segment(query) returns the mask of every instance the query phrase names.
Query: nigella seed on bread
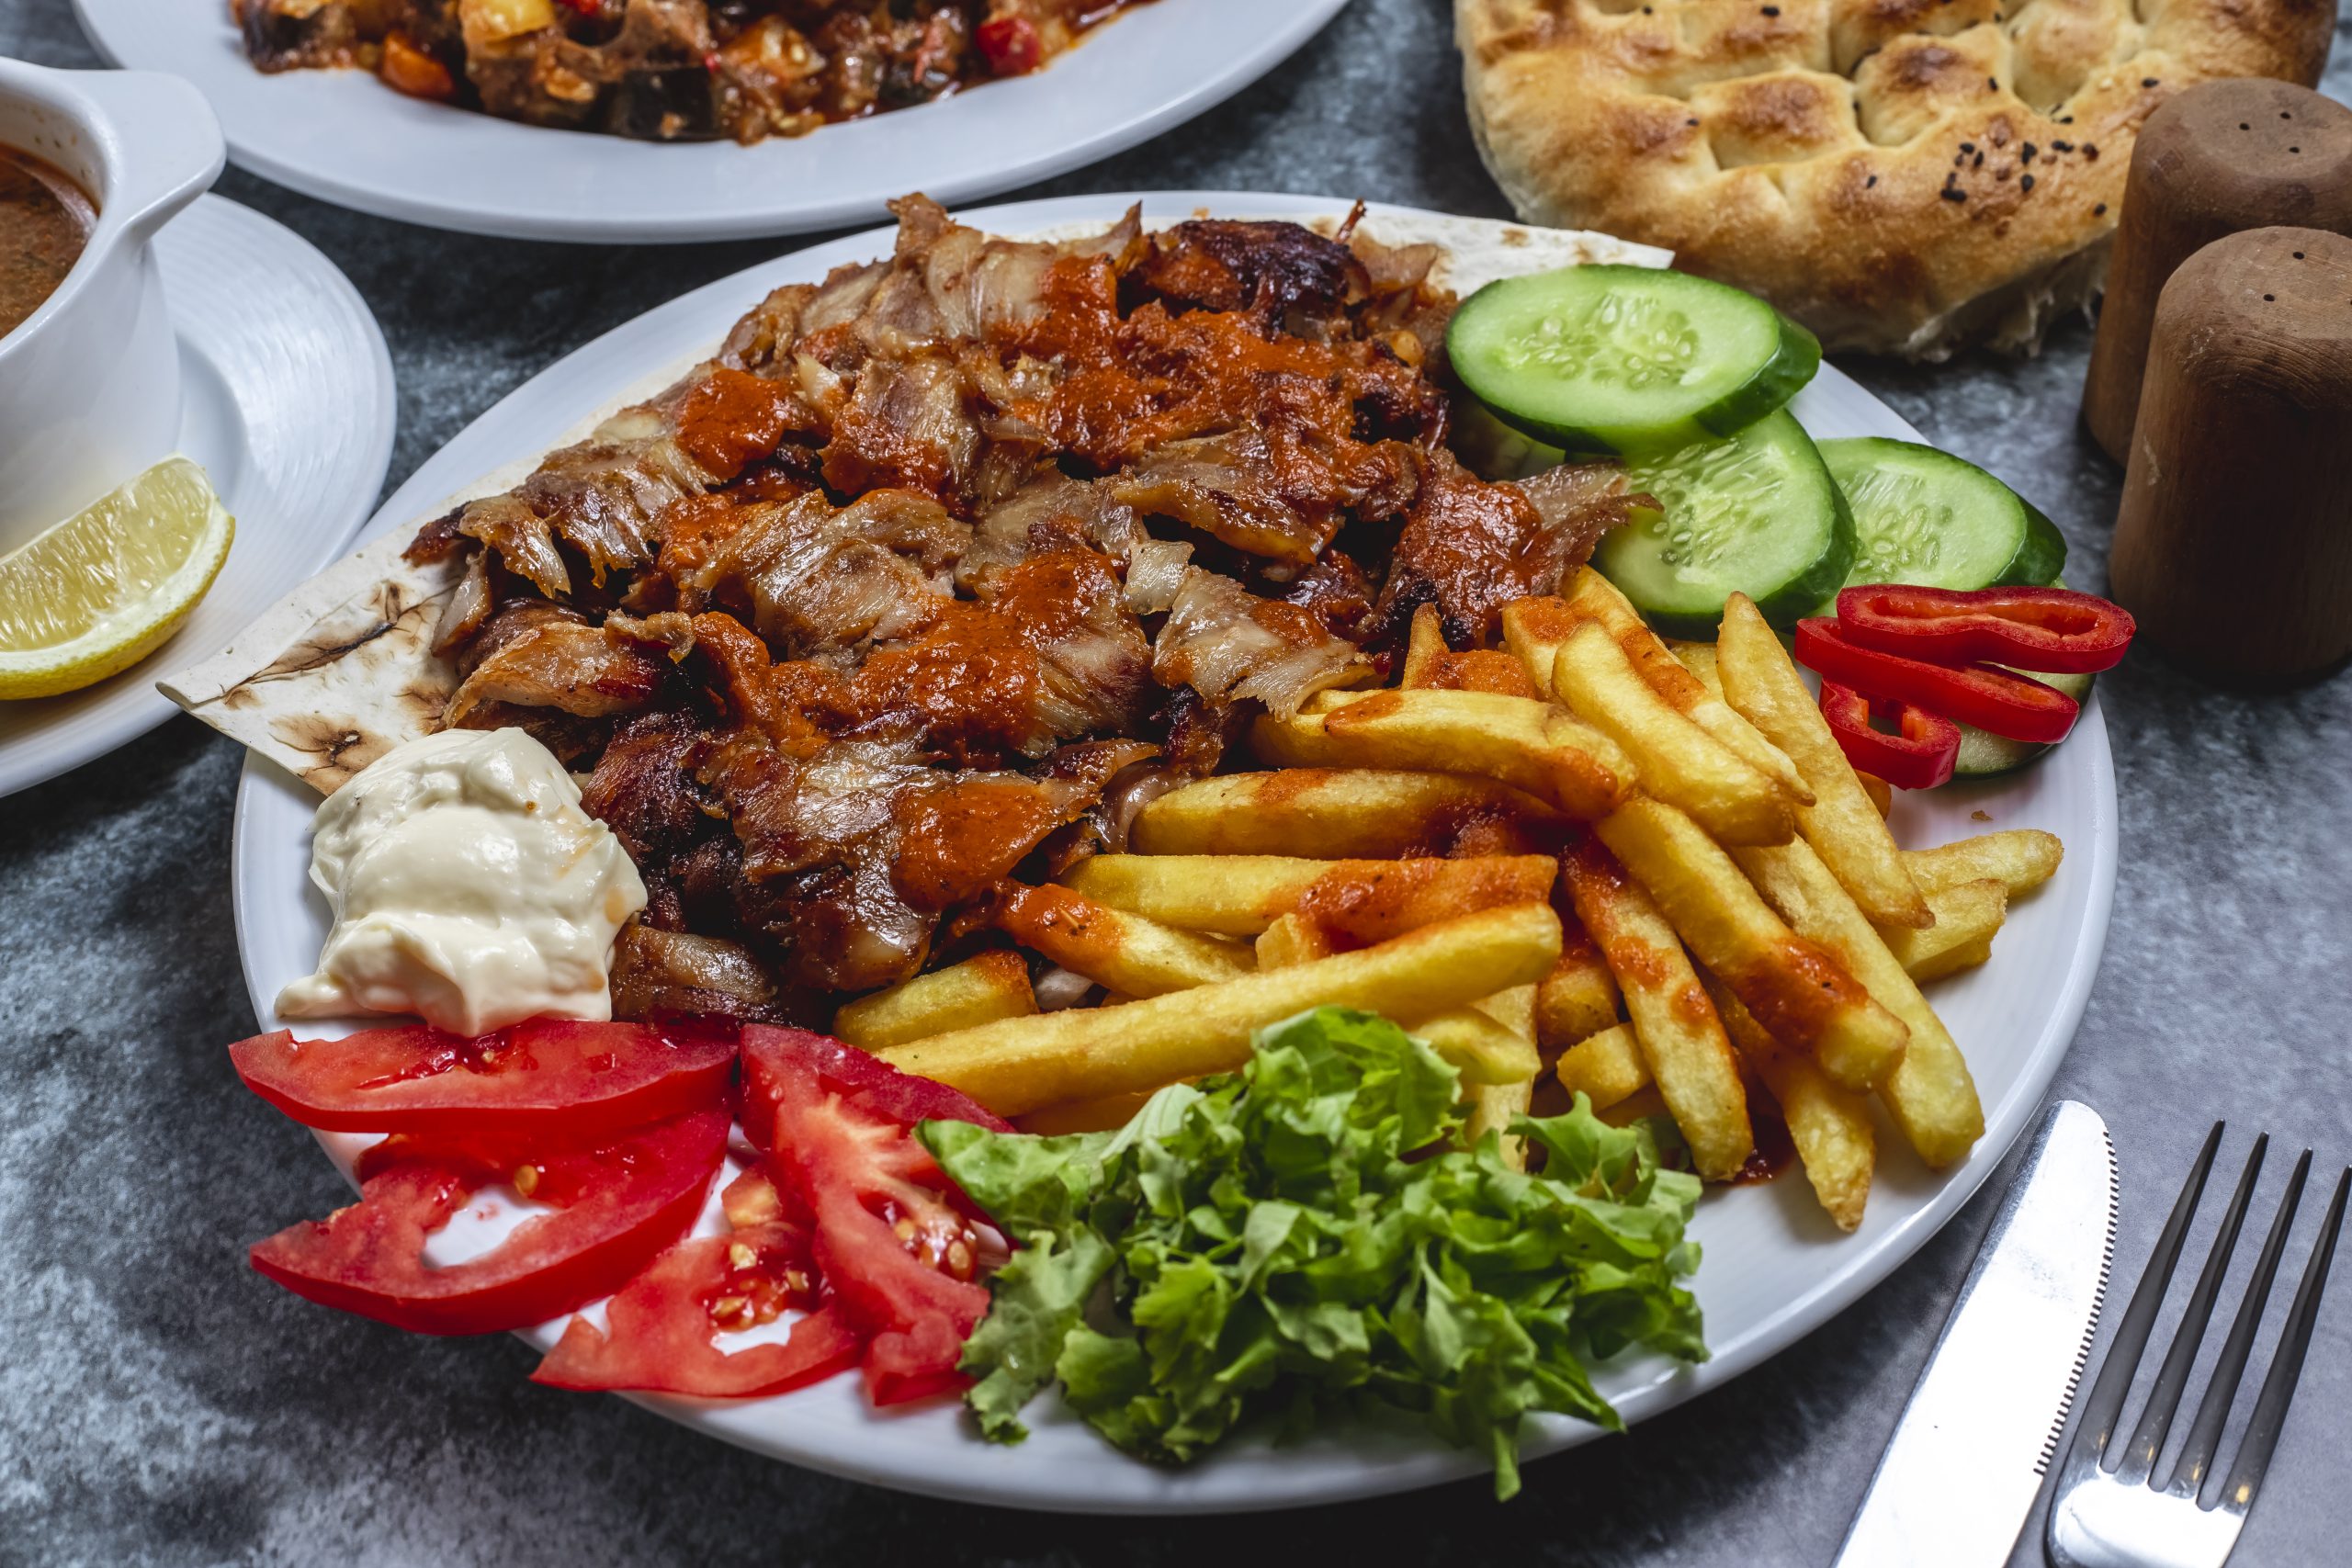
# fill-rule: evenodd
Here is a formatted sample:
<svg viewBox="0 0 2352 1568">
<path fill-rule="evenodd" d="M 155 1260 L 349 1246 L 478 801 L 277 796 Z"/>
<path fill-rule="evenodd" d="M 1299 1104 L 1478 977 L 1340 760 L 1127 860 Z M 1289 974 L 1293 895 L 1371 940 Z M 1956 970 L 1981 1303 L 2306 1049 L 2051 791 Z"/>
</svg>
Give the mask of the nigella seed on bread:
<svg viewBox="0 0 2352 1568">
<path fill-rule="evenodd" d="M 1813 330 L 1826 348 L 1938 359 L 1972 342 L 2030 353 L 2052 320 L 2098 295 L 2138 126 L 2165 98 L 2204 79 L 2256 75 L 2315 84 L 2333 31 L 2334 0 L 1779 0 L 1769 13 L 1744 0 L 1455 0 L 1470 119 L 1487 165 L 1526 221 L 1601 231 L 1675 250 L 1678 266 L 1757 291 Z"/>
</svg>

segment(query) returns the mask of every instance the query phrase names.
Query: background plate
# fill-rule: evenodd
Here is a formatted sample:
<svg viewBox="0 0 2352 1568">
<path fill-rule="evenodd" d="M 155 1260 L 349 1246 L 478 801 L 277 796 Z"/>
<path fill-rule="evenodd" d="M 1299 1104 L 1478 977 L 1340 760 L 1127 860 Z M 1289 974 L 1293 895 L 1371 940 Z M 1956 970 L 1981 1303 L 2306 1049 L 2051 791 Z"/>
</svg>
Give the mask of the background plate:
<svg viewBox="0 0 2352 1568">
<path fill-rule="evenodd" d="M 987 85 L 943 101 L 746 148 L 729 141 L 659 144 L 591 133 L 537 128 L 403 96 L 362 71 L 303 70 L 265 75 L 245 59 L 225 0 L 74 0 L 80 21 L 97 49 L 119 66 L 169 71 L 192 80 L 212 103 L 236 164 L 310 196 L 380 216 L 471 233 L 567 241 L 676 242 L 802 232 L 883 219 L 885 201 L 919 189 L 949 203 L 1035 182 L 1122 151 L 1199 114 L 1252 83 L 1313 37 L 1346 0 L 1159 0 L 1113 18 L 1037 74 Z"/>
<path fill-rule="evenodd" d="M 134 667 L 83 691 L 53 698 L 0 704 L 0 796 L 45 781 L 141 735 L 180 710 L 153 687 L 157 677 L 209 656 L 282 595 L 342 556 L 385 477 L 394 434 L 394 385 L 385 342 L 366 303 L 333 263 L 292 231 L 227 198 L 207 195 L 164 226 L 153 241 L 183 365 L 183 413 L 178 449 L 202 465 L 237 526 L 230 556 L 205 598 L 174 636 Z"/>
<path fill-rule="evenodd" d="M 2086 1006 L 2106 932 L 2117 867 L 2117 809 L 2107 732 L 2095 694 L 2072 738 L 2038 766 L 2010 778 L 1901 797 L 1893 818 L 1898 840 L 1914 847 L 2006 827 L 2043 827 L 2065 840 L 2067 859 L 2052 883 L 2014 907 L 1989 965 L 1934 986 L 1930 998 L 1968 1056 L 1985 1104 L 1987 1134 L 1967 1162 L 1943 1174 L 1928 1173 L 1883 1122 L 1877 1181 L 1860 1230 L 1842 1236 L 1821 1213 L 1802 1177 L 1709 1192 L 1692 1226 L 1706 1253 L 1695 1283 L 1714 1359 L 1692 1370 L 1657 1358 L 1627 1357 L 1594 1371 L 1597 1386 L 1632 1423 L 1734 1377 L 1820 1325 L 1886 1276 L 1956 1213 L 1996 1166 L 2038 1108 Z M 650 1397 L 640 1403 L 700 1431 L 798 1464 L 881 1485 L 991 1504 L 1085 1512 L 1186 1512 L 1273 1508 L 1390 1493 L 1475 1473 L 1480 1463 L 1410 1430 L 1347 1426 L 1285 1450 L 1237 1441 L 1187 1472 L 1159 1469 L 1119 1456 L 1080 1423 L 1039 1403 L 1027 1443 L 1006 1449 L 980 1443 L 951 1405 L 878 1414 L 866 1407 L 855 1378 L 841 1378 L 781 1397 L 737 1406 Z M 369 523 L 369 534 L 416 521 L 444 497 L 503 463 L 537 452 L 628 384 L 710 346 L 766 289 L 888 252 L 888 233 L 877 231 L 776 259 L 682 297 L 590 344 L 519 388 L 426 462 Z M 281 770 L 248 760 L 238 799 L 232 855 L 234 904 L 246 984 L 264 1028 L 279 1027 L 272 1002 L 283 984 L 311 970 L 327 927 L 325 905 L 307 882 L 308 825 L 317 797 Z M 1081 220 L 1109 220 L 1135 199 L 1148 217 L 1180 217 L 1204 206 L 1225 217 L 1340 215 L 1348 204 L 1318 198 L 1227 192 L 1060 198 L 959 213 L 966 223 L 1012 235 Z M 1793 407 L 1815 434 L 1917 437 L 1905 421 L 1827 366 Z M 1589 1441 L 1599 1430 L 1562 1417 L 1530 1424 L 1528 1458 Z M 345 1164 L 355 1144 L 324 1140 Z M 525 1337 L 544 1348 L 554 1335 L 545 1327 Z"/>
</svg>

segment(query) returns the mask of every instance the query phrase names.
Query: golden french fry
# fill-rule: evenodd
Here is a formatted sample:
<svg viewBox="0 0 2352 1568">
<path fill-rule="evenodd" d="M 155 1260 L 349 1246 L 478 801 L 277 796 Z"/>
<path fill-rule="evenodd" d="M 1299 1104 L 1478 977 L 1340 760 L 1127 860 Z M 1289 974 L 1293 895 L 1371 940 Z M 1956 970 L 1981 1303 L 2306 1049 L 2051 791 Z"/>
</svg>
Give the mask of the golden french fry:
<svg viewBox="0 0 2352 1568">
<path fill-rule="evenodd" d="M 1305 917 L 1295 913 L 1279 916 L 1259 935 L 1254 945 L 1258 967 L 1264 969 L 1283 967 L 1327 955 L 1335 949 L 1329 932 Z"/>
<path fill-rule="evenodd" d="M 1178 787 L 1144 807 L 1130 828 L 1129 849 L 1146 854 L 1306 855 L 1323 858 L 1394 858 L 1454 853 L 1520 853 L 1537 847 L 1564 819 L 1554 806 L 1491 779 L 1437 773 L 1364 769 L 1290 769 L 1211 777 Z"/>
<path fill-rule="evenodd" d="M 1934 919 L 1907 869 L 1881 815 L 1861 784 L 1777 636 L 1745 594 L 1734 593 L 1727 603 L 1717 646 L 1717 664 L 1729 703 L 1790 757 L 1815 794 L 1815 804 L 1798 809 L 1798 829 L 1874 923 L 1923 929 Z"/>
<path fill-rule="evenodd" d="M 1374 692 L 1325 711 L 1261 717 L 1254 732 L 1259 755 L 1280 766 L 1351 766 L 1467 773 L 1497 780 L 1547 801 L 1572 817 L 1589 819 L 1615 807 L 1634 777 L 1634 765 L 1613 740 L 1540 700 L 1472 691 L 1391 691 Z"/>
<path fill-rule="evenodd" d="M 1970 882 L 1991 878 L 2004 883 L 2010 897 L 2031 892 L 2054 874 L 2064 856 L 2064 844 L 2055 835 L 2038 829 L 2010 829 L 1980 835 L 1929 849 L 1904 852 L 1903 861 L 1924 895 L 1931 895 Z"/>
<path fill-rule="evenodd" d="M 1416 931 L 1379 945 L 1107 1009 L 1072 1010 L 992 1023 L 891 1048 L 880 1055 L 899 1068 L 949 1083 L 1001 1115 L 1014 1116 L 1062 1102 L 1093 1100 L 1238 1067 L 1247 1059 L 1251 1032 L 1317 1006 L 1336 1004 L 1401 1018 L 1447 1010 L 1511 987 L 1536 983 L 1555 963 L 1560 944 L 1560 921 L 1547 905 L 1531 904 L 1470 914 Z"/>
<path fill-rule="evenodd" d="M 1658 696 L 1640 676 L 1607 629 L 1595 620 L 1580 625 L 1557 651 L 1555 679 L 1555 697 L 1589 724 L 1611 736 L 1634 761 L 1642 786 L 1649 795 L 1680 808 L 1723 843 L 1785 843 L 1795 832 L 1794 805 L 1773 782 Z"/>
<path fill-rule="evenodd" d="M 1618 1103 L 1654 1081 L 1631 1025 L 1621 1023 L 1600 1031 L 1563 1052 L 1555 1066 L 1555 1075 L 1564 1090 L 1586 1093 L 1598 1111 Z"/>
<path fill-rule="evenodd" d="M 1156 1091 L 1156 1088 L 1045 1107 L 1014 1119 L 1016 1126 L 1022 1133 L 1048 1136 L 1113 1130 L 1125 1126 Z"/>
<path fill-rule="evenodd" d="M 1728 1180 L 1744 1167 L 1754 1146 L 1739 1069 L 1721 1023 L 1666 915 L 1599 841 L 1589 840 L 1563 857 L 1563 871 L 1578 917 L 1596 941 L 1622 990 L 1634 1031 L 1659 1090 L 1691 1151 L 1699 1172 L 1705 1179 Z"/>
<path fill-rule="evenodd" d="M 1600 951 L 1579 924 L 1565 930 L 1562 956 L 1552 973 L 1538 986 L 1534 1008 L 1536 1038 L 1541 1049 L 1555 1053 L 1611 1026 L 1619 1020 L 1619 989 Z"/>
<path fill-rule="evenodd" d="M 1719 682 L 1712 679 L 1712 645 L 1668 645 L 1657 636 L 1618 589 L 1589 566 L 1574 575 L 1566 599 L 1527 599 L 1506 606 L 1502 615 L 1506 644 L 1525 667 L 1540 662 L 1544 675 L 1536 683 L 1541 694 L 1554 695 L 1553 672 L 1559 648 L 1580 624 L 1598 621 L 1610 634 L 1643 680 L 1659 698 L 1780 785 L 1796 804 L 1812 804 L 1813 794 L 1791 761 L 1724 701 Z M 1705 649 L 1706 676 L 1681 657 L 1680 646 Z"/>
<path fill-rule="evenodd" d="M 1408 643 L 1402 659 L 1399 685 L 1409 688 L 1426 685 L 1430 672 L 1441 658 L 1449 651 L 1442 631 L 1441 615 L 1434 604 L 1423 604 L 1416 609 L 1410 622 Z"/>
<path fill-rule="evenodd" d="M 1490 998 L 1419 1019 L 1406 1027 L 1460 1072 L 1466 1088 L 1531 1082 L 1541 1069 L 1541 1059 L 1531 1039 L 1486 1010 Z"/>
<path fill-rule="evenodd" d="M 1856 778 L 1882 819 L 1890 816 L 1893 801 L 1893 787 L 1875 774 L 1857 770 Z"/>
<path fill-rule="evenodd" d="M 1776 1041 L 1716 976 L 1702 976 L 1744 1060 L 1777 1101 L 1797 1155 L 1818 1201 L 1840 1230 L 1854 1231 L 1862 1218 L 1873 1174 L 1876 1144 L 1866 1096 L 1835 1084 L 1808 1055 Z"/>
<path fill-rule="evenodd" d="M 1775 1037 L 1814 1055 L 1829 1076 L 1850 1088 L 1867 1089 L 1887 1077 L 1905 1052 L 1906 1023 L 1877 999 L 1838 957 L 1775 913 L 1732 857 L 1686 815 L 1663 803 L 1636 797 L 1595 827 L 1595 832 L 1649 894 L 1698 960 L 1726 983 Z"/>
<path fill-rule="evenodd" d="M 2008 887 L 1997 880 L 1962 882 L 1928 894 L 1928 900 L 1937 918 L 1936 924 L 1923 931 L 1882 927 L 1880 934 L 1893 954 L 1915 982 L 1924 983 L 1983 963 L 1990 957 L 1992 940 L 2005 921 Z"/>
<path fill-rule="evenodd" d="M 1037 1010 L 1025 961 L 1015 952 L 999 950 L 981 953 L 956 964 L 925 974 L 841 1006 L 834 1018 L 833 1033 L 844 1042 L 870 1051 L 1003 1019 L 1035 1014 Z"/>
<path fill-rule="evenodd" d="M 1555 874 L 1555 862 L 1543 854 L 1442 859 L 1322 861 L 1280 856 L 1097 855 L 1071 867 L 1065 883 L 1093 900 L 1186 930 L 1244 937 L 1259 934 L 1283 915 L 1296 912 L 1362 944 L 1379 941 L 1446 916 L 1544 899 Z"/>
<path fill-rule="evenodd" d="M 1800 840 L 1785 846 L 1751 848 L 1733 852 L 1756 887 L 1797 932 L 1821 946 L 1865 987 L 1876 1001 L 1908 1027 L 1909 1041 L 1893 1072 L 1875 1087 L 1880 1097 L 1922 1160 L 1939 1169 L 1962 1158 L 1983 1133 L 1983 1110 L 1969 1070 L 1954 1040 L 1856 903 L 1808 842 Z M 1758 1015 L 1769 1031 L 1773 1021 Z"/>
<path fill-rule="evenodd" d="M 1466 1145 L 1475 1146 L 1489 1129 L 1498 1133 L 1499 1156 L 1507 1167 L 1520 1171 L 1525 1168 L 1524 1140 L 1507 1132 L 1514 1120 L 1528 1113 L 1532 1099 L 1532 1079 L 1523 1079 L 1514 1083 L 1478 1086 L 1468 1094 L 1471 1111 L 1461 1136 Z"/>
<path fill-rule="evenodd" d="M 1521 987 L 1410 1023 L 1408 1027 L 1462 1073 L 1464 1085 L 1504 1084 L 1532 1078 L 1541 1069 L 1541 1059 L 1532 1043 L 1532 1020 L 1533 987 Z M 1260 969 L 1279 968 L 1327 956 L 1334 950 L 1327 930 L 1295 913 L 1279 918 L 1257 941 Z"/>
<path fill-rule="evenodd" d="M 1067 887 L 1007 883 L 990 908 L 991 922 L 1017 943 L 1130 999 L 1150 997 L 1235 977 L 1255 967 L 1250 951 L 1237 943 L 1163 925 L 1146 917 L 1102 904 Z"/>
</svg>

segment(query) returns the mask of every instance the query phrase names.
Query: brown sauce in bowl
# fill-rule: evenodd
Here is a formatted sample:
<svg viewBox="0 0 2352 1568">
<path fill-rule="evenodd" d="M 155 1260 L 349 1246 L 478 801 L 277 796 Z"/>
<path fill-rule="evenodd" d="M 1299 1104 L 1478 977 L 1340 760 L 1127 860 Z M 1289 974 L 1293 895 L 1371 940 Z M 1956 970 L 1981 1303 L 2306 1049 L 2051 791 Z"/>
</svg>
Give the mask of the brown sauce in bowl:
<svg viewBox="0 0 2352 1568">
<path fill-rule="evenodd" d="M 0 144 L 0 337 L 6 337 L 38 310 L 62 282 L 84 250 L 96 219 L 95 204 L 69 177 L 39 157 Z"/>
</svg>

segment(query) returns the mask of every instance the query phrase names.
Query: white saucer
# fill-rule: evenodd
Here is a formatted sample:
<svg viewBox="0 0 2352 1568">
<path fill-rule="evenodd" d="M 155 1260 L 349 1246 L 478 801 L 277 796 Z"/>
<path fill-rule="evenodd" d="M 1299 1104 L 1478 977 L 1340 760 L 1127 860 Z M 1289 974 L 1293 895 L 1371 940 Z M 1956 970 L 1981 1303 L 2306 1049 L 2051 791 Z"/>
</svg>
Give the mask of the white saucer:
<svg viewBox="0 0 2352 1568">
<path fill-rule="evenodd" d="M 179 711 L 153 686 L 157 676 L 207 657 L 283 594 L 340 557 L 382 487 L 395 433 L 394 381 L 385 342 L 367 304 L 335 265 L 308 243 L 273 220 L 217 196 L 205 196 L 164 228 L 153 243 L 182 357 L 184 400 L 179 449 L 203 466 L 237 525 L 230 557 L 205 600 L 172 638 L 135 667 L 84 691 L 55 698 L 0 704 L 0 796 L 46 781 L 129 741 Z"/>
</svg>

